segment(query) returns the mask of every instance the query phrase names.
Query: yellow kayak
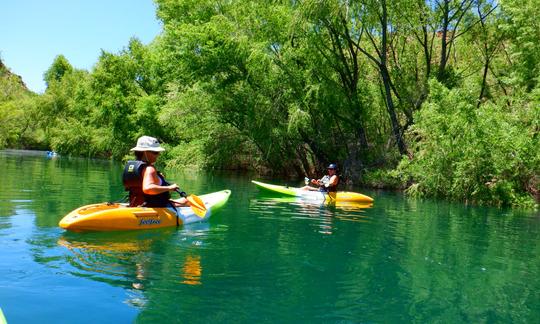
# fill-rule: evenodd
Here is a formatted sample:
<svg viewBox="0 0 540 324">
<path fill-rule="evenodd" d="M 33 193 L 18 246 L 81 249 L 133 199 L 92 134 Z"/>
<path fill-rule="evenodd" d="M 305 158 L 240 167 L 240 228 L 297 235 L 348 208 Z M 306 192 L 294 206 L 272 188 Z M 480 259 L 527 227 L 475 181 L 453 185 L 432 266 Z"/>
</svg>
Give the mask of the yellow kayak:
<svg viewBox="0 0 540 324">
<path fill-rule="evenodd" d="M 304 190 L 300 188 L 269 184 L 257 181 L 251 181 L 255 184 L 260 188 L 277 193 L 280 193 L 285 195 L 292 196 L 300 197 L 304 199 L 314 200 L 326 202 L 338 201 L 343 202 L 352 202 L 371 203 L 374 201 L 371 197 L 364 195 L 360 193 L 344 191 L 339 191 L 336 193 L 332 193 L 317 191 Z"/>
<path fill-rule="evenodd" d="M 130 230 L 150 229 L 177 226 L 197 222 L 205 221 L 209 219 L 212 213 L 224 205 L 227 201 L 231 193 L 230 189 L 199 196 L 208 210 L 202 215 L 197 215 L 191 207 L 176 207 L 176 210 L 172 208 L 138 207 L 128 207 L 127 204 L 119 203 L 102 203 L 83 206 L 76 209 L 69 213 L 59 222 L 59 226 L 65 229 L 75 231 L 107 231 Z"/>
</svg>

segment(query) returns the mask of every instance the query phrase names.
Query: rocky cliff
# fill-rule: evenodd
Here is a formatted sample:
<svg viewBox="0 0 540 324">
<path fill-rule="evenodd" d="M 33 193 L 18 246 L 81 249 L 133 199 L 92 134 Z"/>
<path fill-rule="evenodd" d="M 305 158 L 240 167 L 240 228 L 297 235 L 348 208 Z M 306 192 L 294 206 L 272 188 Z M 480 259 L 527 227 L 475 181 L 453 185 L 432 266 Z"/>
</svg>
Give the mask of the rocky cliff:
<svg viewBox="0 0 540 324">
<path fill-rule="evenodd" d="M 0 102 L 5 101 L 16 99 L 21 97 L 21 96 L 30 94 L 31 92 L 27 87 L 20 76 L 13 73 L 5 65 L 0 58 Z"/>
</svg>

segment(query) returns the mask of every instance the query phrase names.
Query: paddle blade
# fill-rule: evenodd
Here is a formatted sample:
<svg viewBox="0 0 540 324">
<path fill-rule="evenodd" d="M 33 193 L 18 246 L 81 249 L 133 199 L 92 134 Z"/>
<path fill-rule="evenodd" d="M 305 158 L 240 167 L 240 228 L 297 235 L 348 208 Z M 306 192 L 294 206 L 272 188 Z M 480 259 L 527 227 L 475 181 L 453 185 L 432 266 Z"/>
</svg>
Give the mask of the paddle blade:
<svg viewBox="0 0 540 324">
<path fill-rule="evenodd" d="M 197 196 L 192 194 L 187 197 L 188 202 L 191 208 L 197 216 L 201 217 L 202 219 L 206 215 L 207 209 L 203 201 Z"/>
</svg>

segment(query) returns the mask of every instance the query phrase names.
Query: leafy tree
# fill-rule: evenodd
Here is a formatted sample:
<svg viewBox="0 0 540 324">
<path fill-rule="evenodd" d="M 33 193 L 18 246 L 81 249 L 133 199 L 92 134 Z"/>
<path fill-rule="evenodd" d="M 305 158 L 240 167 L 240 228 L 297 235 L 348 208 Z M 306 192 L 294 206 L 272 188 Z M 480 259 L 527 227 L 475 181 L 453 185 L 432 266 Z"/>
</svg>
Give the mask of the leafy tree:
<svg viewBox="0 0 540 324">
<path fill-rule="evenodd" d="M 0 123 L 2 126 L 0 130 L 0 148 L 10 147 L 12 148 L 31 147 L 35 146 L 35 142 L 32 138 L 33 134 L 33 113 L 36 109 L 35 101 L 37 97 L 27 89 L 20 76 L 14 74 L 0 61 Z"/>
<path fill-rule="evenodd" d="M 132 39 L 128 48 L 118 55 L 103 52 L 95 68 L 90 77 L 88 93 L 88 101 L 92 108 L 91 124 L 101 129 L 101 134 L 105 136 L 100 141 L 102 146 L 99 150 L 105 154 L 120 158 L 125 155 L 142 132 L 150 133 L 157 137 L 161 137 L 162 132 L 157 121 L 157 116 L 154 112 L 155 107 L 160 101 L 158 96 L 153 96 L 156 87 L 152 73 L 145 64 L 146 53 L 143 45 L 137 39 Z"/>
<path fill-rule="evenodd" d="M 538 42 L 540 35 L 540 21 L 536 18 L 540 16 L 540 8 L 535 1 L 527 1 L 501 0 L 501 29 L 505 31 L 506 39 L 505 53 L 508 82 L 515 83 L 526 87 L 527 91 L 530 91 L 536 87 L 538 83 L 538 76 L 540 73 L 540 45 Z"/>
<path fill-rule="evenodd" d="M 44 74 L 44 80 L 48 87 L 51 82 L 55 81 L 57 82 L 61 80 L 64 75 L 73 71 L 73 67 L 63 55 L 58 55 L 54 60 L 52 64 L 48 70 Z"/>
<path fill-rule="evenodd" d="M 517 105 L 514 111 L 509 111 L 503 106 L 491 103 L 476 107 L 475 97 L 465 95 L 469 90 L 456 89 L 450 90 L 436 82 L 431 82 L 431 93 L 424 107 L 416 116 L 416 123 L 411 129 L 409 136 L 413 137 L 414 159 L 404 159 L 400 167 L 416 182 L 408 189 L 412 194 L 446 197 L 456 200 L 474 203 L 494 203 L 498 205 L 515 205 L 534 206 L 534 200 L 526 193 L 532 181 L 537 186 L 537 175 L 539 171 L 538 132 L 535 119 L 538 115 L 537 109 L 528 107 L 524 109 Z"/>
</svg>

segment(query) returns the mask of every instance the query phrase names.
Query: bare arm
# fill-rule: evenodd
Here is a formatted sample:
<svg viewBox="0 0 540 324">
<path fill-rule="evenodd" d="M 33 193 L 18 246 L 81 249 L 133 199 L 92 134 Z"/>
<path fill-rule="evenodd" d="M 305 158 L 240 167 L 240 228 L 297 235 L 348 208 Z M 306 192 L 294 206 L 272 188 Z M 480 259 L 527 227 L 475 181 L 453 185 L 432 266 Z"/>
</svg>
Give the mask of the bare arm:
<svg viewBox="0 0 540 324">
<path fill-rule="evenodd" d="M 337 175 L 333 175 L 330 179 L 329 184 L 329 186 L 337 186 L 338 182 L 338 178 Z"/>
<path fill-rule="evenodd" d="M 160 181 L 159 177 L 158 177 L 156 169 L 152 166 L 148 166 L 144 172 L 143 180 L 142 189 L 145 194 L 154 195 L 169 191 L 173 191 L 179 188 L 175 183 L 168 186 L 159 185 Z"/>
</svg>

